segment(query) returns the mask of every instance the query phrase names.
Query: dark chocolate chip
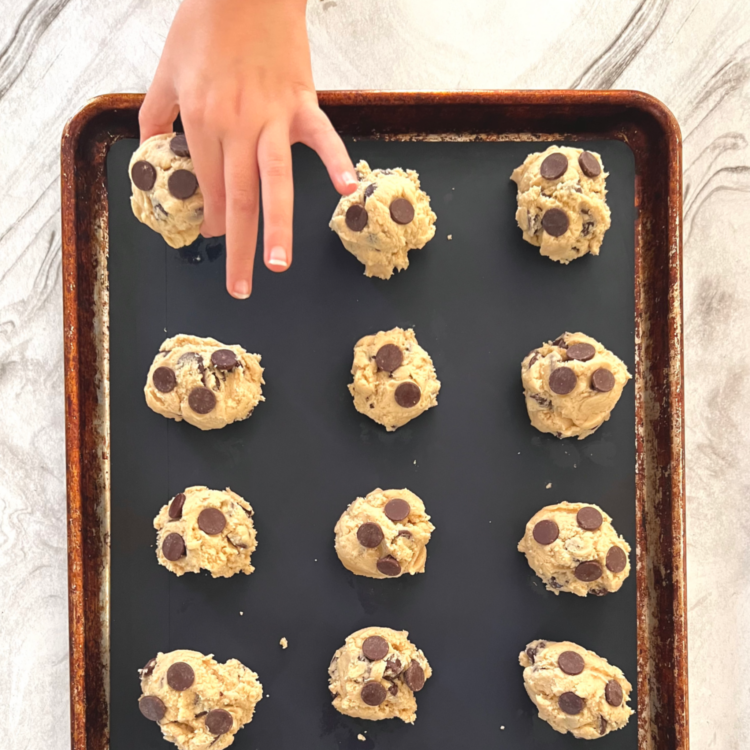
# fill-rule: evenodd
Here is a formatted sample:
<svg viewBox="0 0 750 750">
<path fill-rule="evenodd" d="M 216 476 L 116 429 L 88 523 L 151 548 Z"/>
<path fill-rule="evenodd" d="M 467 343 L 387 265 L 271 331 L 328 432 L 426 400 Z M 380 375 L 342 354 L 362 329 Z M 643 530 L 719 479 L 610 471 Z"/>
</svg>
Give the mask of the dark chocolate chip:
<svg viewBox="0 0 750 750">
<path fill-rule="evenodd" d="M 615 387 L 615 378 L 611 371 L 604 368 L 599 368 L 591 375 L 591 386 L 593 390 L 601 392 L 609 392 Z"/>
<path fill-rule="evenodd" d="M 196 365 L 201 374 L 205 369 L 202 356 L 196 352 L 186 352 L 179 357 L 178 364 L 182 364 L 183 366 Z"/>
<path fill-rule="evenodd" d="M 571 368 L 565 366 L 561 366 L 553 370 L 549 377 L 549 387 L 552 392 L 559 395 L 567 395 L 575 388 L 577 380 L 575 373 Z"/>
<path fill-rule="evenodd" d="M 164 539 L 162 543 L 162 553 L 166 559 L 173 562 L 178 560 L 186 554 L 186 547 L 183 539 L 178 533 L 169 533 Z"/>
<path fill-rule="evenodd" d="M 564 334 L 551 342 L 551 346 L 557 346 L 563 348 L 567 348 L 566 339 L 567 334 Z"/>
<path fill-rule="evenodd" d="M 152 376 L 152 381 L 156 389 L 163 393 L 169 393 L 176 387 L 177 383 L 176 376 L 174 370 L 168 367 L 162 366 L 156 369 Z"/>
<path fill-rule="evenodd" d="M 216 735 L 221 735 L 230 731 L 233 726 L 233 717 L 229 712 L 223 709 L 213 709 L 207 713 L 205 720 L 206 726 L 211 734 Z"/>
<path fill-rule="evenodd" d="M 591 344 L 585 343 L 576 343 L 569 346 L 567 350 L 567 358 L 570 360 L 589 361 L 595 356 L 596 352 L 595 348 Z"/>
<path fill-rule="evenodd" d="M 361 545 L 367 548 L 376 548 L 382 541 L 384 537 L 383 531 L 377 523 L 372 522 L 368 522 L 361 525 L 357 531 L 357 538 Z"/>
<path fill-rule="evenodd" d="M 381 636 L 374 635 L 367 638 L 362 645 L 362 650 L 366 658 L 371 661 L 375 661 L 383 659 L 388 654 L 389 648 L 388 642 Z"/>
<path fill-rule="evenodd" d="M 601 597 L 606 596 L 610 593 L 608 590 L 604 589 L 591 589 L 588 593 L 594 596 Z"/>
<path fill-rule="evenodd" d="M 579 564 L 574 571 L 576 578 L 584 582 L 592 582 L 599 579 L 603 573 L 602 569 L 599 563 L 595 561 L 587 561 Z"/>
<path fill-rule="evenodd" d="M 212 391 L 204 387 L 195 387 L 190 393 L 188 397 L 188 403 L 191 409 L 198 414 L 207 414 L 215 408 L 216 404 L 216 397 Z"/>
<path fill-rule="evenodd" d="M 366 186 L 364 193 L 364 197 L 365 199 L 371 196 L 375 191 L 377 187 L 376 183 L 372 183 Z"/>
<path fill-rule="evenodd" d="M 239 360 L 235 353 L 228 349 L 218 349 L 211 353 L 211 362 L 217 369 L 230 371 L 239 365 Z"/>
<path fill-rule="evenodd" d="M 565 173 L 568 167 L 568 159 L 563 153 L 557 152 L 551 154 L 544 159 L 540 166 L 540 174 L 545 179 L 557 179 Z"/>
<path fill-rule="evenodd" d="M 144 696 L 139 699 L 139 707 L 140 711 L 144 717 L 152 721 L 158 722 L 162 720 L 166 713 L 166 707 L 163 701 L 159 698 L 155 696 Z"/>
<path fill-rule="evenodd" d="M 413 205 L 407 200 L 403 198 L 397 198 L 390 203 L 390 214 L 393 221 L 398 224 L 403 225 L 409 224 L 414 218 L 415 213 Z"/>
<path fill-rule="evenodd" d="M 375 356 L 375 361 L 378 368 L 380 370 L 392 373 L 402 365 L 403 361 L 403 352 L 397 345 L 389 343 L 381 346 Z"/>
<path fill-rule="evenodd" d="M 226 526 L 226 519 L 223 513 L 218 508 L 205 508 L 200 513 L 197 520 L 199 528 L 205 533 L 212 536 L 220 534 Z"/>
<path fill-rule="evenodd" d="M 170 142 L 170 150 L 176 155 L 180 157 L 190 157 L 190 154 L 185 134 L 180 133 L 173 137 Z"/>
<path fill-rule="evenodd" d="M 599 162 L 595 156 L 591 152 L 583 151 L 578 158 L 579 166 L 586 176 L 593 178 L 598 176 L 601 172 L 601 167 Z"/>
<path fill-rule="evenodd" d="M 421 398 L 421 390 L 415 383 L 408 381 L 399 384 L 394 393 L 394 397 L 398 405 L 404 408 L 411 408 L 417 405 Z"/>
<path fill-rule="evenodd" d="M 583 657 L 575 651 L 565 651 L 560 654 L 558 658 L 558 666 L 563 672 L 569 675 L 577 675 L 583 672 L 585 665 Z"/>
<path fill-rule="evenodd" d="M 161 203 L 155 202 L 153 205 L 153 209 L 157 219 L 162 220 L 166 220 L 169 215 L 168 213 Z"/>
<path fill-rule="evenodd" d="M 565 713 L 569 715 L 575 715 L 580 713 L 584 707 L 584 700 L 572 692 L 564 692 L 559 696 L 558 703 L 560 709 Z"/>
<path fill-rule="evenodd" d="M 170 503 L 168 511 L 169 518 L 176 520 L 181 518 L 183 509 L 186 499 L 186 495 L 183 493 L 178 493 Z"/>
<path fill-rule="evenodd" d="M 569 220 L 567 215 L 563 210 L 556 208 L 552 208 L 546 211 L 542 219 L 542 226 L 546 233 L 553 237 L 558 237 L 563 235 L 569 229 Z"/>
<path fill-rule="evenodd" d="M 531 357 L 528 363 L 527 368 L 531 368 L 535 362 L 539 359 L 540 354 L 538 350 L 532 350 L 534 351 L 530 352 Z"/>
<path fill-rule="evenodd" d="M 412 538 L 412 534 L 407 530 L 400 530 L 397 535 L 397 537 L 399 537 Z"/>
<path fill-rule="evenodd" d="M 559 536 L 559 528 L 556 522 L 552 520 L 541 520 L 534 526 L 532 534 L 536 542 L 542 545 L 548 545 L 554 542 Z"/>
<path fill-rule="evenodd" d="M 382 574 L 391 577 L 399 576 L 401 572 L 401 565 L 393 556 L 387 555 L 379 559 L 376 564 L 377 568 Z"/>
<path fill-rule="evenodd" d="M 627 561 L 627 555 L 620 547 L 612 546 L 607 553 L 606 558 L 606 566 L 612 573 L 619 573 L 626 569 Z"/>
<path fill-rule="evenodd" d="M 192 196 L 196 191 L 198 187 L 198 182 L 196 177 L 191 171 L 184 169 L 180 169 L 173 172 L 168 179 L 168 188 L 170 193 L 176 198 L 180 200 L 186 200 Z"/>
<path fill-rule="evenodd" d="M 526 653 L 532 664 L 534 664 L 536 656 L 539 652 L 544 649 L 547 645 L 545 641 L 538 641 L 535 646 L 526 649 Z"/>
<path fill-rule="evenodd" d="M 398 522 L 405 520 L 409 516 L 411 509 L 408 502 L 400 498 L 394 498 L 387 502 L 384 508 L 384 513 L 391 521 Z"/>
<path fill-rule="evenodd" d="M 384 672 L 385 678 L 398 676 L 403 670 L 403 666 L 401 660 L 397 656 L 393 655 L 386 659 L 386 666 Z"/>
<path fill-rule="evenodd" d="M 141 671 L 141 677 L 148 677 L 152 675 L 156 664 L 156 659 L 152 657 L 147 663 Z"/>
<path fill-rule="evenodd" d="M 350 230 L 356 232 L 361 232 L 366 226 L 368 222 L 368 214 L 364 206 L 357 204 L 352 204 L 347 210 L 345 216 L 345 223 Z"/>
<path fill-rule="evenodd" d="M 606 733 L 608 724 L 606 718 L 602 715 L 599 716 L 600 721 L 599 728 L 599 733 L 600 735 L 604 735 Z"/>
<path fill-rule="evenodd" d="M 548 408 L 551 404 L 551 400 L 547 399 L 539 394 L 529 394 L 529 397 L 543 407 Z"/>
<path fill-rule="evenodd" d="M 175 690 L 181 692 L 191 687 L 195 681 L 195 674 L 193 668 L 188 664 L 184 662 L 176 662 L 169 667 L 167 674 L 167 682 L 170 687 Z"/>
<path fill-rule="evenodd" d="M 396 696 L 398 693 L 398 686 L 395 682 L 391 682 L 389 686 L 388 691 L 392 696 Z"/>
<path fill-rule="evenodd" d="M 409 688 L 414 692 L 418 692 L 424 687 L 425 681 L 425 676 L 423 668 L 415 661 L 412 661 L 403 674 L 404 680 Z"/>
<path fill-rule="evenodd" d="M 377 706 L 383 703 L 387 696 L 386 688 L 379 682 L 373 680 L 365 683 L 360 694 L 363 702 L 370 706 Z"/>
<path fill-rule="evenodd" d="M 576 517 L 578 525 L 584 530 L 593 531 L 599 529 L 603 522 L 603 518 L 600 512 L 595 508 L 587 505 L 579 510 Z"/>
<path fill-rule="evenodd" d="M 623 700 L 623 690 L 619 683 L 615 680 L 609 680 L 605 688 L 605 698 L 607 703 L 615 707 L 620 706 Z"/>
<path fill-rule="evenodd" d="M 136 187 L 143 191 L 147 191 L 153 188 L 156 180 L 156 169 L 147 161 L 142 160 L 135 163 L 131 170 L 131 178 Z"/>
<path fill-rule="evenodd" d="M 583 237 L 587 237 L 592 231 L 595 225 L 593 221 L 587 221 L 582 224 L 581 235 Z"/>
</svg>

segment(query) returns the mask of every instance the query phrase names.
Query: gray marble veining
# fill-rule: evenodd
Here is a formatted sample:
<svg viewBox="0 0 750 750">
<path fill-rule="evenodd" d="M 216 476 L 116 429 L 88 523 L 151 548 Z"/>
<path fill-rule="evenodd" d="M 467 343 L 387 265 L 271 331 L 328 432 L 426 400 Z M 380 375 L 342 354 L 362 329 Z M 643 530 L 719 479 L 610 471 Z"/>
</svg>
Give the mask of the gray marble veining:
<svg viewBox="0 0 750 750">
<path fill-rule="evenodd" d="M 750 746 L 750 697 L 743 677 L 750 669 L 747 624 L 750 619 L 750 523 L 745 520 L 745 494 L 749 489 L 750 409 L 741 396 L 749 379 L 745 353 L 746 323 L 750 310 L 750 256 L 745 248 L 750 226 L 750 6 L 733 0 L 538 0 L 532 4 L 518 0 L 309 0 L 308 17 L 316 83 L 319 88 L 450 89 L 475 88 L 636 88 L 658 96 L 674 111 L 683 129 L 685 174 L 684 277 L 688 495 L 688 559 L 691 731 L 692 747 L 737 750 Z M 0 339 L 0 510 L 0 568 L 4 583 L 0 597 L 0 641 L 6 654 L 0 676 L 0 733 L 12 747 L 49 750 L 69 747 L 67 641 L 67 604 L 59 182 L 59 142 L 64 121 L 92 96 L 114 91 L 146 91 L 178 0 L 0 0 Z"/>
</svg>

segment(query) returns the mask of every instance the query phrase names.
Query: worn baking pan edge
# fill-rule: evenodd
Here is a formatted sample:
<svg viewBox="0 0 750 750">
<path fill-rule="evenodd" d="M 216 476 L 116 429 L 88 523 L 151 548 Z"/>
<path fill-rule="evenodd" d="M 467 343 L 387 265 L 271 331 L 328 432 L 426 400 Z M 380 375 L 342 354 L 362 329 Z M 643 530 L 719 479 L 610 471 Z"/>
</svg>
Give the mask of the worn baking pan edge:
<svg viewBox="0 0 750 750">
<path fill-rule="evenodd" d="M 320 92 L 319 100 L 338 130 L 354 136 L 417 140 L 542 140 L 616 138 L 629 143 L 636 161 L 636 362 L 638 681 L 639 747 L 643 750 L 688 750 L 688 734 L 683 432 L 681 227 L 682 205 L 681 135 L 674 117 L 657 99 L 636 91 L 471 91 L 467 92 Z M 109 745 L 108 705 L 109 527 L 108 320 L 106 155 L 111 144 L 123 137 L 138 137 L 137 114 L 143 95 L 112 93 L 92 100 L 66 124 L 62 141 L 62 206 L 68 522 L 72 748 L 76 750 L 102 750 Z"/>
</svg>

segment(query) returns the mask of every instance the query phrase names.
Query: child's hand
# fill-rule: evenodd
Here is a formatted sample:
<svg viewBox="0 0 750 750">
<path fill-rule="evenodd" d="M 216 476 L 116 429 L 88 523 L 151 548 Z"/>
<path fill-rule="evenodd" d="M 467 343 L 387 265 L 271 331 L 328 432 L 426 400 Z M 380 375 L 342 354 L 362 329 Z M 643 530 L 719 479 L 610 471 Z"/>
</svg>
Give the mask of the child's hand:
<svg viewBox="0 0 750 750">
<path fill-rule="evenodd" d="M 358 179 L 344 145 L 325 114 L 318 107 L 312 78 L 306 27 L 305 0 L 184 0 L 175 17 L 153 82 L 140 111 L 141 140 L 170 131 L 179 111 L 205 203 L 203 236 L 227 235 L 227 290 L 238 299 L 251 295 L 261 181 L 264 213 L 264 262 L 270 270 L 286 271 L 292 260 L 293 183 L 290 145 L 299 141 L 314 149 L 322 159 L 337 190 L 344 195 L 353 191 Z"/>
</svg>

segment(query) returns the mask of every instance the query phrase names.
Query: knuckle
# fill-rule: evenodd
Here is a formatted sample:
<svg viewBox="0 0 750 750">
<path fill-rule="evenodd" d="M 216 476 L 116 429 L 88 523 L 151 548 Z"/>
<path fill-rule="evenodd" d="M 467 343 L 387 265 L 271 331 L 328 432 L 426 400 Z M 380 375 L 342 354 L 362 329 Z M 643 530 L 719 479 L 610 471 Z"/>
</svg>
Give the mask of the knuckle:
<svg viewBox="0 0 750 750">
<path fill-rule="evenodd" d="M 258 211 L 259 200 L 257 188 L 247 185 L 235 185 L 230 188 L 228 196 L 228 202 L 230 207 L 234 212 L 247 213 L 252 213 Z"/>
<path fill-rule="evenodd" d="M 291 178 L 291 171 L 290 166 L 282 155 L 272 155 L 267 158 L 263 168 L 263 175 L 268 179 L 275 180 Z"/>
</svg>

